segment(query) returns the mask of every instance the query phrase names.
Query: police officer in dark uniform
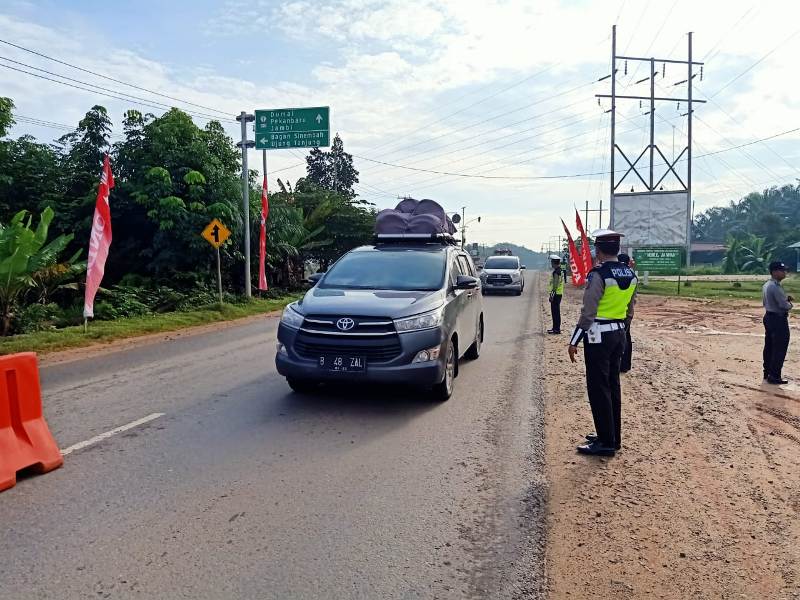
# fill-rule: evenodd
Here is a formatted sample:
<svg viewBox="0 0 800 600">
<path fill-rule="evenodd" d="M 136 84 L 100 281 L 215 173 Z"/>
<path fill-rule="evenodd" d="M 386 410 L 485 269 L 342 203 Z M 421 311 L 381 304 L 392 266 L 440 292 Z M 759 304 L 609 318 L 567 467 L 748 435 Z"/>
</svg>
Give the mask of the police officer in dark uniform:
<svg viewBox="0 0 800 600">
<path fill-rule="evenodd" d="M 553 335 L 561 334 L 561 303 L 563 296 L 564 287 L 563 270 L 561 266 L 561 258 L 553 253 L 550 257 L 553 270 L 551 276 L 549 288 L 549 299 L 551 308 L 552 324 L 552 329 L 548 330 L 547 333 Z"/>
<path fill-rule="evenodd" d="M 626 344 L 625 351 L 622 358 L 620 370 L 621 373 L 626 373 L 630 371 L 632 367 L 632 351 L 633 347 L 632 343 L 631 330 L 632 319 L 626 319 L 625 325 L 626 335 Z M 630 267 L 635 273 L 635 262 L 628 254 L 622 253 L 618 255 L 618 261 L 626 266 Z"/>
<path fill-rule="evenodd" d="M 625 322 L 633 316 L 634 298 L 638 281 L 631 268 L 617 261 L 622 234 L 606 229 L 593 232 L 598 265 L 590 271 L 584 295 L 581 315 L 569 344 L 569 358 L 575 363 L 579 343 L 583 340 L 586 369 L 587 389 L 596 432 L 587 436 L 588 443 L 577 447 L 579 453 L 593 455 L 613 456 L 621 447 L 621 409 L 620 366 L 626 343 Z"/>
</svg>

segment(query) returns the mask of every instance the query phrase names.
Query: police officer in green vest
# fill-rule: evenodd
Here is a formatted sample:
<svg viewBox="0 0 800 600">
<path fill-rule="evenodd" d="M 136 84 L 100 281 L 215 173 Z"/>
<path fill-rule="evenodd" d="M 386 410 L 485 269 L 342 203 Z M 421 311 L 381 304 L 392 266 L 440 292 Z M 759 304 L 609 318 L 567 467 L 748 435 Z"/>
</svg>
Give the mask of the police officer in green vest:
<svg viewBox="0 0 800 600">
<path fill-rule="evenodd" d="M 588 395 L 597 434 L 586 435 L 587 443 L 577 447 L 579 453 L 592 455 L 613 456 L 621 447 L 621 410 L 620 365 L 626 344 L 625 321 L 633 317 L 634 298 L 638 281 L 632 269 L 617 260 L 622 234 L 606 229 L 593 232 L 598 265 L 589 272 L 580 318 L 570 341 L 568 350 L 571 361 L 575 362 L 579 343 L 583 341 Z"/>
<path fill-rule="evenodd" d="M 560 256 L 554 254 L 550 256 L 552 271 L 549 287 L 549 299 L 551 308 L 552 322 L 552 328 L 546 332 L 552 335 L 561 333 L 561 304 L 564 288 L 564 283 L 563 270 L 561 266 L 561 260 Z"/>
</svg>

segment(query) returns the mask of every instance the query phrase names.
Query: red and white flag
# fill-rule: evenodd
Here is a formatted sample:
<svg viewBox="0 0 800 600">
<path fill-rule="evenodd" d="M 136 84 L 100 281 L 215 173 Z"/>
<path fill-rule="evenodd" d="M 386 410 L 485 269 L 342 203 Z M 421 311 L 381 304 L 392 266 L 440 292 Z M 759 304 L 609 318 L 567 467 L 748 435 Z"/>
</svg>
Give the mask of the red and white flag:
<svg viewBox="0 0 800 600">
<path fill-rule="evenodd" d="M 110 215 L 109 196 L 110 191 L 115 185 L 108 154 L 106 154 L 104 161 L 97 197 L 90 238 L 88 256 L 84 310 L 83 314 L 85 318 L 93 317 L 94 299 L 103 277 L 107 257 L 112 239 L 111 214 Z"/>
<path fill-rule="evenodd" d="M 593 267 L 593 261 L 588 237 L 581 220 L 579 212 L 576 209 L 576 225 L 581 236 L 582 244 L 581 251 L 584 277 L 586 277 Z"/>
<path fill-rule="evenodd" d="M 259 268 L 259 276 L 258 289 L 264 291 L 268 289 L 265 269 L 266 255 L 266 241 L 267 237 L 266 230 L 266 224 L 269 213 L 269 206 L 267 184 L 267 178 L 265 173 L 262 188 L 262 196 L 261 200 L 262 204 L 260 223 Z"/>
<path fill-rule="evenodd" d="M 583 269 L 583 259 L 579 254 L 573 239 L 565 223 L 561 220 L 563 226 L 568 240 L 569 250 L 569 261 L 573 285 L 580 286 L 585 283 L 586 279 Z"/>
</svg>

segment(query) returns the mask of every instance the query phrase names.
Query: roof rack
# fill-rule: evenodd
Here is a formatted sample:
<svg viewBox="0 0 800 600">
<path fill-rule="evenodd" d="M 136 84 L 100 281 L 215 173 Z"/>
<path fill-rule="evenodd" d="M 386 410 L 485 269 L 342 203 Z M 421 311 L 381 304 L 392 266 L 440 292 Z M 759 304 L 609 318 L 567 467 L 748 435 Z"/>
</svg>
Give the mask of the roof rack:
<svg viewBox="0 0 800 600">
<path fill-rule="evenodd" d="M 410 242 L 440 244 L 443 245 L 456 245 L 456 240 L 452 235 L 443 233 L 384 233 L 375 235 L 375 242 L 380 244 L 387 243 L 406 243 Z"/>
</svg>

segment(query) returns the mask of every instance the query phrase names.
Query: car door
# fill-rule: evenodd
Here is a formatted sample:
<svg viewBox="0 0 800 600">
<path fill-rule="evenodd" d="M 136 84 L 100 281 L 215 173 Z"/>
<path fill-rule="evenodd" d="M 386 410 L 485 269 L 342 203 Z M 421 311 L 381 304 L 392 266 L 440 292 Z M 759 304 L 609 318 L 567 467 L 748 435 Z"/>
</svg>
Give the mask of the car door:
<svg viewBox="0 0 800 600">
<path fill-rule="evenodd" d="M 464 314 L 468 309 L 468 300 L 470 299 L 467 293 L 470 290 L 459 290 L 455 288 L 458 276 L 463 274 L 461 265 L 458 260 L 458 255 L 454 253 L 451 257 L 450 262 L 450 275 L 449 282 L 450 294 L 452 294 L 451 305 L 449 308 L 450 316 L 453 323 L 453 329 L 457 335 L 459 340 L 459 355 L 463 354 L 466 350 L 464 344 L 464 340 L 469 338 L 470 332 L 470 328 Z"/>
<path fill-rule="evenodd" d="M 465 290 L 466 299 L 462 317 L 464 321 L 463 332 L 463 339 L 470 346 L 477 336 L 480 300 L 480 289 Z M 463 274 L 474 277 L 476 276 L 471 260 L 467 254 L 458 254 L 458 260 L 459 266 Z"/>
</svg>

